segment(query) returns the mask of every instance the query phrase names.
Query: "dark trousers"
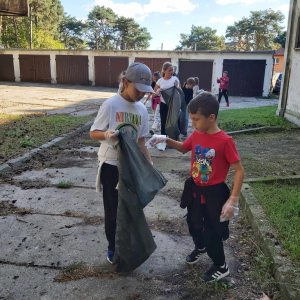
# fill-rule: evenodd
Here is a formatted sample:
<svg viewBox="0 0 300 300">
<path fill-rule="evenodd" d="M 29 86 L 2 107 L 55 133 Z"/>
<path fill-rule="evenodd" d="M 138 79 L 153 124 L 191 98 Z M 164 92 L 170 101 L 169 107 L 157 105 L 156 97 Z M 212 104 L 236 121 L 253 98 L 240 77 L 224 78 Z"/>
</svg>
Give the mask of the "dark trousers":
<svg viewBox="0 0 300 300">
<path fill-rule="evenodd" d="M 116 225 L 118 202 L 118 190 L 116 189 L 119 179 L 119 175 L 117 166 L 112 165 L 104 163 L 101 169 L 101 182 L 103 186 L 103 197 L 105 216 L 105 229 L 106 237 L 108 241 L 108 249 L 114 251 L 115 249 L 115 243 Z"/>
<path fill-rule="evenodd" d="M 228 103 L 228 90 L 224 90 L 223 88 L 223 90 L 219 89 L 219 93 L 218 100 L 220 104 L 222 96 L 223 94 L 227 103 Z"/>
<path fill-rule="evenodd" d="M 166 104 L 161 102 L 160 105 L 160 109 L 161 125 L 161 133 L 162 135 L 166 135 L 165 128 L 168 112 L 168 106 Z"/>
<path fill-rule="evenodd" d="M 214 227 L 211 219 L 208 213 L 206 204 L 201 204 L 201 215 L 198 216 L 203 218 L 203 228 L 199 228 L 198 226 L 194 226 L 194 223 L 191 218 L 191 215 L 188 210 L 187 220 L 189 231 L 197 248 L 200 249 L 206 248 L 208 256 L 211 258 L 215 265 L 220 266 L 224 265 L 225 261 L 225 257 L 222 237 L 218 234 Z"/>
</svg>

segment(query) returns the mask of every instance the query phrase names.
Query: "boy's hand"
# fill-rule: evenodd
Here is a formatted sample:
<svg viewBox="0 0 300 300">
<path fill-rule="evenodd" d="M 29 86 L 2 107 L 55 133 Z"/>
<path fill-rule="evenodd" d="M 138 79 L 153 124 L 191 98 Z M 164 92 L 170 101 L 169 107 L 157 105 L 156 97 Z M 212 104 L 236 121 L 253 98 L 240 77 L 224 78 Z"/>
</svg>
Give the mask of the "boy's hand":
<svg viewBox="0 0 300 300">
<path fill-rule="evenodd" d="M 153 135 L 151 139 L 149 141 L 150 145 L 153 147 L 158 144 L 161 143 L 166 142 L 166 135 Z"/>
<path fill-rule="evenodd" d="M 119 133 L 118 129 L 117 131 L 109 130 L 105 132 L 105 139 L 108 144 L 115 146 L 119 143 L 119 139 L 118 137 Z"/>
<path fill-rule="evenodd" d="M 229 220 L 234 216 L 238 215 L 239 210 L 238 205 L 238 197 L 231 196 L 226 202 L 222 208 L 220 219 L 220 222 L 228 221 Z"/>
</svg>

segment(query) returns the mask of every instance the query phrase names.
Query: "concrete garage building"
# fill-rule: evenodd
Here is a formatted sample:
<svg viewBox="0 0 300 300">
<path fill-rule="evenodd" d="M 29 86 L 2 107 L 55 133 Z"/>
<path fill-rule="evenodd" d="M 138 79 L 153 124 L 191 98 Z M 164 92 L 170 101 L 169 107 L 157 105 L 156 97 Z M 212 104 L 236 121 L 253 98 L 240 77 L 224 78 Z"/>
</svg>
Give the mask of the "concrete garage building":
<svg viewBox="0 0 300 300">
<path fill-rule="evenodd" d="M 288 24 L 287 37 L 285 51 L 283 78 L 281 82 L 281 90 L 280 97 L 277 114 L 288 119 L 290 121 L 295 123 L 300 126 L 300 57 L 300 0 L 290 0 L 290 8 Z"/>
<path fill-rule="evenodd" d="M 228 71 L 230 79 L 229 94 L 233 96 L 267 96 L 269 92 L 273 65 L 273 51 L 242 52 L 236 51 L 123 51 L 97 51 L 91 50 L 81 51 L 59 50 L 30 50 L 10 49 L 8 50 L 0 50 L 0 81 L 12 81 L 69 84 L 92 85 L 110 87 L 118 87 L 118 76 L 131 62 L 143 62 L 149 66 L 152 71 L 160 71 L 164 62 L 171 61 L 177 68 L 178 75 L 182 83 L 189 77 L 200 77 L 200 88 L 218 94 L 217 78 L 222 76 L 224 70 Z"/>
</svg>

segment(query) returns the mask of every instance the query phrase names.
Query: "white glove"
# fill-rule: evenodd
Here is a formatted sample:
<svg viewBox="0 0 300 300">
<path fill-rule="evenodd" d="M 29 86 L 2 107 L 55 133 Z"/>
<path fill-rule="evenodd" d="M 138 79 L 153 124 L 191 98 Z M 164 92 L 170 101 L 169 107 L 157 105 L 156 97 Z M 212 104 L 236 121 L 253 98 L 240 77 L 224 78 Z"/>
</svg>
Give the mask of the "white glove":
<svg viewBox="0 0 300 300">
<path fill-rule="evenodd" d="M 149 144 L 153 147 L 160 143 L 162 143 L 166 142 L 166 135 L 155 135 L 157 134 L 153 135 L 151 139 L 149 140 Z"/>
<path fill-rule="evenodd" d="M 164 151 L 166 147 L 166 135 L 158 135 L 154 134 L 145 144 L 148 149 L 150 149 L 156 147 L 160 150 Z"/>
<path fill-rule="evenodd" d="M 119 136 L 119 131 L 117 130 L 115 131 L 111 130 L 107 130 L 105 133 L 105 139 L 108 144 L 115 146 L 119 143 L 118 134 Z"/>
<path fill-rule="evenodd" d="M 238 203 L 238 201 L 239 197 L 230 196 L 230 197 L 223 206 L 220 218 L 220 222 L 224 222 L 230 220 L 233 216 L 237 216 L 239 212 Z"/>
</svg>

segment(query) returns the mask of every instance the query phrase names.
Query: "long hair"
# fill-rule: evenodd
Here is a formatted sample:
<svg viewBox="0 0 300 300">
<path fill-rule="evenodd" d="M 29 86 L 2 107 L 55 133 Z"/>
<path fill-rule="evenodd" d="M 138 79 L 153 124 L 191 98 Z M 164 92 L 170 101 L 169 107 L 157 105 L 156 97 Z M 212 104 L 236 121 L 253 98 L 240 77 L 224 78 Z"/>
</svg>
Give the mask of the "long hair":
<svg viewBox="0 0 300 300">
<path fill-rule="evenodd" d="M 165 76 L 165 72 L 169 67 L 173 67 L 172 63 L 170 62 L 165 62 L 162 67 L 162 71 L 161 72 L 163 78 Z"/>
<path fill-rule="evenodd" d="M 187 79 L 187 84 L 191 84 L 193 86 L 197 85 L 196 84 L 195 78 L 191 77 Z"/>
<path fill-rule="evenodd" d="M 194 77 L 194 78 L 196 85 L 200 86 L 199 85 L 199 78 L 198 77 Z"/>
</svg>

